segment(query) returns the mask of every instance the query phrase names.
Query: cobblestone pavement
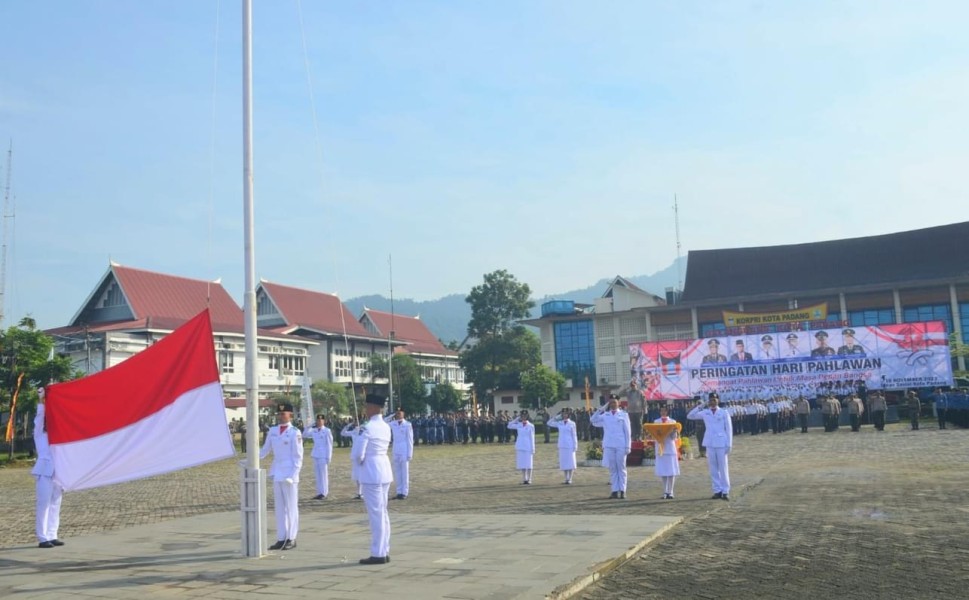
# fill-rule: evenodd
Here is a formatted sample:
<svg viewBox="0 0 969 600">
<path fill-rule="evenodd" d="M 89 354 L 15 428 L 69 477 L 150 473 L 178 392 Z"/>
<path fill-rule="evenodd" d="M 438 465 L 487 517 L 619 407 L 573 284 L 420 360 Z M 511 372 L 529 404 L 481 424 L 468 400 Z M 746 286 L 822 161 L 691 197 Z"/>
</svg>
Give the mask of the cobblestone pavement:
<svg viewBox="0 0 969 600">
<path fill-rule="evenodd" d="M 412 491 L 408 500 L 391 502 L 391 511 L 416 514 L 445 513 L 562 515 L 570 522 L 581 521 L 583 514 L 630 514 L 684 517 L 683 523 L 579 595 L 586 600 L 680 596 L 702 598 L 785 598 L 847 596 L 854 598 L 896 598 L 966 597 L 969 575 L 969 431 L 926 428 L 909 432 L 906 425 L 891 425 L 884 434 L 873 431 L 824 433 L 738 436 L 731 458 L 732 502 L 712 501 L 705 460 L 684 461 L 674 501 L 660 500 L 660 486 L 650 467 L 631 468 L 628 501 L 608 500 L 607 472 L 600 468 L 580 468 L 573 486 L 562 486 L 554 444 L 539 443 L 533 486 L 518 486 L 513 449 L 506 445 L 417 447 L 412 468 Z M 168 475 L 66 495 L 62 512 L 61 538 L 194 515 L 233 510 L 239 507 L 238 460 L 229 460 Z M 33 480 L 26 469 L 0 469 L 0 501 L 6 516 L 0 525 L 0 549 L 33 542 Z M 308 454 L 301 486 L 301 514 L 363 512 L 361 503 L 352 499 L 347 449 L 337 449 L 331 469 L 331 496 L 326 501 L 314 501 Z"/>
</svg>

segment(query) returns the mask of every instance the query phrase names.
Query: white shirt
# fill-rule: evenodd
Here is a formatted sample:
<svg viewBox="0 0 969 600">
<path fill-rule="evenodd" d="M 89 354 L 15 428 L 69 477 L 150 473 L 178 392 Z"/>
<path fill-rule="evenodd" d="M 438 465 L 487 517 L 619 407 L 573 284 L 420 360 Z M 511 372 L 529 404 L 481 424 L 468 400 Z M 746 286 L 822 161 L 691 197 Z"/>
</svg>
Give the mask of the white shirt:
<svg viewBox="0 0 969 600">
<path fill-rule="evenodd" d="M 558 448 L 576 450 L 578 447 L 577 435 L 575 422 L 569 419 L 562 419 L 559 415 L 549 421 L 549 426 L 559 429 Z"/>
<path fill-rule="evenodd" d="M 517 451 L 522 451 L 529 452 L 534 454 L 535 450 L 535 427 L 533 423 L 529 422 L 522 423 L 518 418 L 508 423 L 508 428 L 518 430 L 515 447 Z"/>
<path fill-rule="evenodd" d="M 631 451 L 631 427 L 628 414 L 620 410 L 613 412 L 597 412 L 592 415 L 590 419 L 591 425 L 598 427 L 603 428 L 603 447 L 624 449 L 627 454 Z"/>
<path fill-rule="evenodd" d="M 311 457 L 318 460 L 322 460 L 326 463 L 329 463 L 332 457 L 333 447 L 332 431 L 324 425 L 322 428 L 312 427 L 307 428 L 304 432 L 304 436 L 313 440 L 313 449 L 311 453 Z"/>
<path fill-rule="evenodd" d="M 405 419 L 399 421 L 391 417 L 390 421 L 384 420 L 389 423 L 392 435 L 393 447 L 393 456 L 412 460 L 414 443 L 413 434 L 413 428 L 411 423 Z"/>
<path fill-rule="evenodd" d="M 704 421 L 706 427 L 703 440 L 703 446 L 707 448 L 732 448 L 733 428 L 729 414 L 721 408 L 714 410 L 699 404 L 688 413 L 687 419 Z"/>
<path fill-rule="evenodd" d="M 283 425 L 271 426 L 260 453 L 260 459 L 266 459 L 271 451 L 273 455 L 273 461 L 268 475 L 278 480 L 290 479 L 298 483 L 304 452 L 301 432 L 290 423 L 281 434 L 280 429 Z"/>
<path fill-rule="evenodd" d="M 392 436 L 390 428 L 379 415 L 372 415 L 371 419 L 360 426 L 353 450 L 359 464 L 358 475 L 358 481 L 362 484 L 387 484 L 393 481 L 393 475 L 387 452 Z"/>
</svg>

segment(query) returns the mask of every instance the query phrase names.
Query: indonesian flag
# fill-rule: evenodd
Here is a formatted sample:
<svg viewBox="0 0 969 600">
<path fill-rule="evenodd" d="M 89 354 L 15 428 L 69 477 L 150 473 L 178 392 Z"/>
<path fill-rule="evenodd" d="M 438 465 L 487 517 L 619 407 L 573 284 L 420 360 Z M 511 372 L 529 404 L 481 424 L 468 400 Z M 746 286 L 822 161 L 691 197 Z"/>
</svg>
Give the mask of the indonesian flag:
<svg viewBox="0 0 969 600">
<path fill-rule="evenodd" d="M 56 481 L 67 491 L 85 489 L 139 479 L 190 467 L 232 456 L 234 451 L 227 425 L 209 315 L 207 309 L 155 344 L 116 366 L 79 380 L 52 385 L 46 389 L 47 427 Z"/>
</svg>

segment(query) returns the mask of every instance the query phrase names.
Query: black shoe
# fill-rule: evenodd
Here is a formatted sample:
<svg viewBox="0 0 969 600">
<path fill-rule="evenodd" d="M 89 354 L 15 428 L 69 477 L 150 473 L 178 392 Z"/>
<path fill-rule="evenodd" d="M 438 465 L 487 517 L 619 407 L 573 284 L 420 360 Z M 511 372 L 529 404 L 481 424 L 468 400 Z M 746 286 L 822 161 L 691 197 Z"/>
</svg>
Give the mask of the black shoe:
<svg viewBox="0 0 969 600">
<path fill-rule="evenodd" d="M 58 539 L 53 539 L 55 540 L 50 540 L 50 543 L 55 546 L 64 546 L 65 544 L 66 543 Z"/>
<path fill-rule="evenodd" d="M 354 496 L 353 499 L 358 499 L 356 500 L 362 499 L 362 495 L 358 494 Z"/>
<path fill-rule="evenodd" d="M 45 542 L 40 542 L 38 545 L 39 548 L 53 548 L 55 547 L 53 543 L 49 541 L 43 541 Z"/>
<path fill-rule="evenodd" d="M 387 563 L 391 562 L 391 558 L 388 553 L 388 555 L 385 558 L 385 562 Z"/>
<path fill-rule="evenodd" d="M 286 550 L 294 549 L 298 546 L 297 545 L 295 540 L 286 540 L 284 544 L 281 549 L 285 551 Z"/>
<path fill-rule="evenodd" d="M 530 480 L 527 480 L 523 483 L 526 485 L 530 485 Z"/>
<path fill-rule="evenodd" d="M 269 550 L 277 550 L 282 549 L 286 542 L 286 540 L 280 540 L 275 543 L 269 547 Z"/>
<path fill-rule="evenodd" d="M 620 493 L 619 491 L 619 499 L 625 499 L 626 497 L 625 492 L 621 491 Z"/>
<path fill-rule="evenodd" d="M 319 494 L 315 496 L 312 498 L 315 500 L 321 500 L 325 498 L 326 497 L 322 494 Z"/>
<path fill-rule="evenodd" d="M 610 496 L 609 498 L 612 499 L 618 499 L 619 495 L 619 493 L 615 491 L 613 491 Z"/>
<path fill-rule="evenodd" d="M 729 501 L 729 497 L 728 494 L 725 493 L 721 495 L 720 498 L 721 499 L 725 501 Z"/>
<path fill-rule="evenodd" d="M 400 493 L 396 495 L 395 499 L 400 500 L 406 499 L 406 495 Z"/>
<path fill-rule="evenodd" d="M 723 496 L 724 495 L 720 492 L 716 492 L 711 498 L 712 499 L 721 499 Z"/>
<path fill-rule="evenodd" d="M 388 562 L 387 557 L 374 557 L 372 556 L 367 558 L 359 560 L 359 564 L 369 565 L 384 564 Z"/>
</svg>

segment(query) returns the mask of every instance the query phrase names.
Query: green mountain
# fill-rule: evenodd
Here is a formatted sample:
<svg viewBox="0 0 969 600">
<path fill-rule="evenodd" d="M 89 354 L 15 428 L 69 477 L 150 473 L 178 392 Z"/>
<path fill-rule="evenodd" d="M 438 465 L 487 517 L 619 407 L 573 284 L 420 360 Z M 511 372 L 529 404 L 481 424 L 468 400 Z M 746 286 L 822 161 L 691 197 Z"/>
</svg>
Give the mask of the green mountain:
<svg viewBox="0 0 969 600">
<path fill-rule="evenodd" d="M 470 306 L 465 302 L 466 292 L 427 301 L 416 301 L 408 299 L 394 299 L 393 310 L 396 314 L 411 316 L 419 316 L 431 331 L 446 344 L 455 341 L 459 343 L 465 338 L 467 324 L 471 317 Z M 678 287 L 678 278 L 686 278 L 686 257 L 681 259 L 681 268 L 678 274 L 676 261 L 668 267 L 651 275 L 623 276 L 642 289 L 660 296 L 664 296 L 666 287 Z M 533 316 L 539 316 L 542 303 L 553 299 L 568 300 L 583 303 L 590 303 L 602 295 L 615 275 L 601 280 L 585 288 L 535 298 L 536 307 L 533 311 Z M 356 315 L 360 315 L 364 307 L 391 312 L 391 303 L 389 299 L 381 295 L 368 295 L 345 300 L 345 305 Z"/>
</svg>

